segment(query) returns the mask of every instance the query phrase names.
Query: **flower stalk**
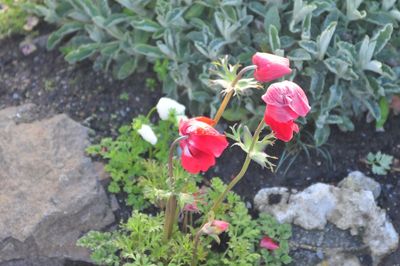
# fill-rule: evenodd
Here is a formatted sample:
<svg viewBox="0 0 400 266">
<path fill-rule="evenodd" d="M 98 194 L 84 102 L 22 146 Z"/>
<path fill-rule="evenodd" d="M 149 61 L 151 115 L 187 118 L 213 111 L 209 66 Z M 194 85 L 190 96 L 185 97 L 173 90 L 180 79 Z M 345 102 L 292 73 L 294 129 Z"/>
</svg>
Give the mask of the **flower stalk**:
<svg viewBox="0 0 400 266">
<path fill-rule="evenodd" d="M 232 81 L 230 90 L 229 91 L 225 96 L 213 120 L 214 120 L 215 125 L 218 124 L 218 123 L 224 112 L 231 98 L 234 94 L 236 85 L 246 72 L 257 69 L 257 66 L 255 65 L 251 65 L 246 67 L 245 67 L 237 74 L 236 78 Z"/>
<path fill-rule="evenodd" d="M 250 147 L 244 162 L 240 171 L 231 181 L 223 192 L 214 203 L 208 213 L 205 217 L 210 217 L 210 214 L 215 213 L 218 209 L 224 200 L 231 189 L 242 179 L 246 172 L 250 164 L 251 160 L 251 154 L 254 147 L 256 143 L 259 139 L 260 134 L 265 124 L 263 118 L 258 125 L 253 137 Z M 194 239 L 193 252 L 191 266 L 197 266 L 197 251 L 198 245 L 200 241 L 201 231 L 206 222 L 205 220 L 202 225 L 196 234 Z"/>
<path fill-rule="evenodd" d="M 173 190 L 172 195 L 168 198 L 165 211 L 164 234 L 164 241 L 166 242 L 171 238 L 174 224 L 177 216 L 177 199 L 175 193 L 174 194 L 175 188 L 174 189 L 175 180 L 173 174 L 173 158 L 174 152 L 176 149 L 176 145 L 182 140 L 187 138 L 187 136 L 182 136 L 180 137 L 179 137 L 173 141 L 170 147 L 168 161 L 168 174 L 170 186 Z"/>
</svg>

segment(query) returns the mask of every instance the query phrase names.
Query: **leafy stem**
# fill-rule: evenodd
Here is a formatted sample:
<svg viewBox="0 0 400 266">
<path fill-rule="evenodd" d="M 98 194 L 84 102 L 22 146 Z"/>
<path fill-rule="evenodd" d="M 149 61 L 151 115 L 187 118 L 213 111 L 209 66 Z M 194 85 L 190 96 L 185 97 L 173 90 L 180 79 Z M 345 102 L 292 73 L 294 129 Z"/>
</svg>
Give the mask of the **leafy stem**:
<svg viewBox="0 0 400 266">
<path fill-rule="evenodd" d="M 223 192 L 214 203 L 206 216 L 206 217 L 210 217 L 211 214 L 216 212 L 224 200 L 226 196 L 233 187 L 242 179 L 246 172 L 250 164 L 251 160 L 251 154 L 256 143 L 259 139 L 259 136 L 264 126 L 264 120 L 262 119 L 258 125 L 253 137 L 250 147 L 244 162 L 240 171 L 228 185 Z M 193 253 L 191 266 L 197 266 L 197 248 L 200 241 L 201 230 L 207 221 L 204 221 L 202 225 L 196 234 L 194 241 Z"/>
<path fill-rule="evenodd" d="M 164 235 L 164 241 L 166 242 L 171 238 L 173 227 L 175 220 L 177 208 L 177 200 L 176 196 L 173 191 L 173 192 L 167 201 L 165 212 Z M 181 136 L 174 140 L 170 146 L 168 161 L 168 172 L 169 182 L 172 189 L 173 190 L 174 186 L 174 182 L 175 182 L 173 174 L 173 157 L 176 146 L 180 141 L 187 138 L 187 136 Z"/>
<path fill-rule="evenodd" d="M 256 69 L 258 67 L 255 65 L 251 65 L 243 68 L 237 75 L 233 81 L 232 81 L 230 90 L 229 91 L 225 96 L 214 118 L 215 125 L 218 124 L 218 123 L 228 104 L 235 91 L 235 87 L 236 85 L 240 80 L 246 72 Z"/>
</svg>

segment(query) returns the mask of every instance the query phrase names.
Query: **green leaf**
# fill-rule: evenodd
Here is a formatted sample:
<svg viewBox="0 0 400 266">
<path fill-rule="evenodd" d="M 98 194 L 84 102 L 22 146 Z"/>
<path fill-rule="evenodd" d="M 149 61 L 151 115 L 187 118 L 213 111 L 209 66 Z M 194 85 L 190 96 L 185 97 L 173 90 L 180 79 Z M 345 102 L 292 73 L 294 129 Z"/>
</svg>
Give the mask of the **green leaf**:
<svg viewBox="0 0 400 266">
<path fill-rule="evenodd" d="M 317 147 L 322 145 L 325 144 L 329 137 L 330 133 L 330 127 L 327 125 L 325 125 L 325 126 L 321 128 L 317 128 L 314 133 L 314 138 L 315 144 Z"/>
<path fill-rule="evenodd" d="M 71 51 L 65 56 L 65 60 L 72 64 L 73 63 L 77 63 L 75 62 L 81 61 L 89 57 L 95 53 L 98 49 L 100 45 L 101 44 L 93 43 L 92 44 L 88 44 L 82 45 L 76 49 Z"/>
<path fill-rule="evenodd" d="M 327 27 L 321 34 L 317 39 L 318 51 L 318 57 L 321 61 L 323 59 L 328 48 L 330 42 L 336 29 L 337 23 L 337 21 L 330 23 Z"/>
<path fill-rule="evenodd" d="M 191 5 L 189 9 L 184 13 L 184 17 L 186 20 L 190 20 L 192 18 L 196 18 L 201 17 L 202 13 L 204 12 L 205 6 L 200 4 L 195 3 Z"/>
<path fill-rule="evenodd" d="M 341 116 L 342 120 L 342 123 L 340 124 L 338 124 L 339 129 L 345 132 L 350 131 L 354 131 L 355 127 L 353 123 L 349 118 L 350 117 L 345 116 Z"/>
<path fill-rule="evenodd" d="M 306 50 L 308 52 L 314 55 L 316 55 L 318 52 L 318 46 L 316 42 L 314 41 L 313 41 L 302 40 L 298 42 L 299 46 Z"/>
<path fill-rule="evenodd" d="M 302 31 L 301 38 L 303 40 L 309 40 L 311 37 L 311 25 L 312 13 L 310 13 L 310 15 L 309 13 L 303 21 L 302 27 Z"/>
<path fill-rule="evenodd" d="M 132 20 L 131 23 L 132 26 L 137 29 L 142 30 L 146 32 L 156 32 L 163 28 L 156 22 L 148 19 L 144 19 L 138 21 Z"/>
<path fill-rule="evenodd" d="M 287 55 L 288 59 L 295 61 L 307 61 L 312 59 L 310 55 L 305 49 L 299 48 L 297 49 L 291 50 L 289 54 Z"/>
<path fill-rule="evenodd" d="M 133 47 L 133 48 L 137 53 L 142 54 L 146 56 L 158 59 L 163 58 L 164 58 L 164 54 L 162 53 L 158 47 L 145 44 L 135 44 Z"/>
<path fill-rule="evenodd" d="M 270 7 L 265 15 L 264 22 L 264 29 L 266 30 L 270 30 L 271 28 L 269 27 L 273 26 L 277 29 L 278 33 L 280 31 L 281 27 L 279 12 L 278 7 L 275 5 L 274 5 Z"/>
<path fill-rule="evenodd" d="M 330 93 L 329 96 L 328 105 L 328 109 L 332 109 L 337 106 L 341 102 L 343 93 L 341 87 L 336 85 L 332 85 L 329 89 Z"/>
<path fill-rule="evenodd" d="M 381 117 L 379 120 L 376 120 L 376 124 L 375 125 L 376 129 L 382 129 L 388 118 L 389 112 L 389 102 L 385 97 L 381 97 L 379 101 L 379 105 L 380 109 Z"/>
<path fill-rule="evenodd" d="M 326 124 L 342 124 L 343 122 L 343 120 L 341 116 L 337 115 L 329 115 L 326 119 Z"/>
<path fill-rule="evenodd" d="M 362 101 L 365 106 L 366 106 L 370 113 L 377 121 L 381 119 L 381 112 L 380 107 L 376 101 L 375 100 L 367 99 L 369 100 L 364 100 Z"/>
<path fill-rule="evenodd" d="M 391 37 L 393 30 L 393 25 L 391 24 L 387 24 L 382 28 L 375 34 L 371 40 L 376 42 L 375 50 L 374 53 L 377 54 L 382 50 L 391 38 Z"/>
<path fill-rule="evenodd" d="M 134 73 L 137 67 L 137 60 L 136 60 L 133 58 L 132 58 L 128 60 L 128 61 L 121 65 L 121 66 L 118 70 L 117 74 L 117 78 L 122 80 L 123 79 L 127 78 L 129 76 Z"/>
<path fill-rule="evenodd" d="M 108 187 L 109 192 L 114 193 L 118 193 L 120 192 L 120 188 L 117 182 L 111 181 Z"/>
<path fill-rule="evenodd" d="M 48 39 L 47 45 L 47 49 L 51 50 L 54 49 L 57 44 L 67 35 L 72 33 L 83 29 L 84 27 L 82 23 L 78 22 L 71 22 L 64 24 L 61 28 L 51 34 Z"/>
<path fill-rule="evenodd" d="M 269 28 L 269 41 L 272 51 L 276 51 L 276 50 L 280 49 L 280 42 L 278 30 L 274 25 L 270 25 Z"/>
<path fill-rule="evenodd" d="M 325 85 L 326 73 L 321 71 L 314 71 L 311 75 L 311 77 L 310 90 L 315 100 L 319 100 L 321 97 L 324 90 Z"/>
</svg>

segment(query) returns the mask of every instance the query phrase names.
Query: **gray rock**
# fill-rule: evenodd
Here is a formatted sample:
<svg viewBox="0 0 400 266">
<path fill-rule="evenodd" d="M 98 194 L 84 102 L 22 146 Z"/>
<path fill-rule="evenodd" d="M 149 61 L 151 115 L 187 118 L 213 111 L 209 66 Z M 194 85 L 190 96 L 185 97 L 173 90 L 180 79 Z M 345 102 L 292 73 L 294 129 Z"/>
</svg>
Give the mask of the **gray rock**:
<svg viewBox="0 0 400 266">
<path fill-rule="evenodd" d="M 33 120 L 35 109 L 32 105 L 8 108 L 0 111 L 0 188 L 0 265 L 17 265 L 25 261 L 25 265 L 36 265 L 34 261 L 40 261 L 41 265 L 57 265 L 65 259 L 89 261 L 88 250 L 76 246 L 76 240 L 86 232 L 92 229 L 101 229 L 114 221 L 114 216 L 109 205 L 108 199 L 102 187 L 97 180 L 98 173 L 90 159 L 85 156 L 85 149 L 89 143 L 87 139 L 87 129 L 64 115 L 58 115 L 51 118 L 38 121 Z"/>
<path fill-rule="evenodd" d="M 285 188 L 268 188 L 260 190 L 255 197 L 254 204 L 259 211 L 266 212 L 272 215 L 280 222 L 285 222 L 292 223 L 308 230 L 325 230 L 330 223 L 338 229 L 323 234 L 324 239 L 335 238 L 339 236 L 338 230 L 347 230 L 354 236 L 358 236 L 362 241 L 363 245 L 352 249 L 371 256 L 376 264 L 386 255 L 397 248 L 399 240 L 399 236 L 387 216 L 385 211 L 377 206 L 372 190 L 361 189 L 360 186 L 352 186 L 357 182 L 350 182 L 349 178 L 342 182 L 340 187 L 319 183 L 313 185 L 300 192 L 290 192 Z M 297 242 L 307 245 L 307 242 L 314 241 L 312 247 L 326 249 L 329 245 L 317 241 L 320 237 L 315 236 L 310 239 L 306 237 Z M 345 241 L 339 241 L 338 245 L 334 249 L 339 253 L 345 253 L 349 251 L 349 246 L 344 245 Z M 359 174 L 355 180 L 363 180 Z M 275 200 L 271 205 L 271 194 Z M 368 186 L 376 190 L 376 186 Z"/>
<path fill-rule="evenodd" d="M 327 260 L 325 260 L 322 262 L 317 264 L 317 266 L 327 266 L 325 265 L 331 266 L 329 265 L 336 266 L 342 265 L 345 266 L 361 266 L 360 262 L 357 257 L 351 254 L 345 253 L 335 253 L 330 256 L 329 256 Z"/>
<path fill-rule="evenodd" d="M 353 171 L 345 178 L 338 184 L 338 187 L 352 189 L 350 190 L 358 191 L 367 190 L 372 192 L 374 196 L 376 200 L 379 196 L 381 192 L 381 188 L 380 184 L 373 179 L 369 177 L 368 177 L 361 172 L 359 171 Z"/>
</svg>

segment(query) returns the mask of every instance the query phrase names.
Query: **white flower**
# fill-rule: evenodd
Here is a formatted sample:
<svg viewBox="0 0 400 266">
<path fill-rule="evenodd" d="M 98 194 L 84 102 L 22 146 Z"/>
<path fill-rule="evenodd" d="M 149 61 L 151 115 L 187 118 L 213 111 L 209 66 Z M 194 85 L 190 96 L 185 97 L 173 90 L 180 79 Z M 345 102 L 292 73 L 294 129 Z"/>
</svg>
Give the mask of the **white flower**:
<svg viewBox="0 0 400 266">
<path fill-rule="evenodd" d="M 166 97 L 162 97 L 159 101 L 156 106 L 158 114 L 162 120 L 167 120 L 172 110 L 175 110 L 175 115 L 179 116 L 180 115 L 184 115 L 185 113 L 185 106 L 172 99 Z"/>
<path fill-rule="evenodd" d="M 148 125 L 143 124 L 141 128 L 137 131 L 144 140 L 154 145 L 157 143 L 157 137 L 151 127 Z"/>
</svg>

